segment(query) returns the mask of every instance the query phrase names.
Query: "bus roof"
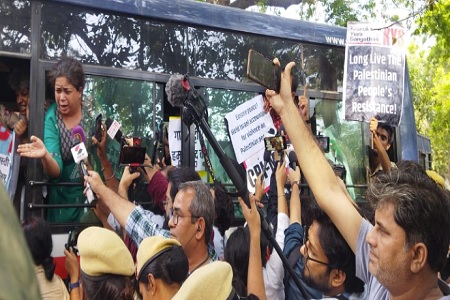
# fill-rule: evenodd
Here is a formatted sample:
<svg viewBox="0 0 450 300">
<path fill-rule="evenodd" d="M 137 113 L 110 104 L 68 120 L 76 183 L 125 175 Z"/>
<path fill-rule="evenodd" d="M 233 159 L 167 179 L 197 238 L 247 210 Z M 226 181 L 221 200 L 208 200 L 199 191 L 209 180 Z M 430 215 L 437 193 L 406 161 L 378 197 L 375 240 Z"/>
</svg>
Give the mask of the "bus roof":
<svg viewBox="0 0 450 300">
<path fill-rule="evenodd" d="M 127 14 L 138 15 L 166 21 L 181 23 L 212 28 L 232 30 L 240 32 L 305 42 L 321 45 L 344 47 L 346 38 L 346 28 L 342 27 L 297 20 L 291 19 L 248 11 L 236 8 L 188 0 L 104 0 L 100 1 L 84 0 L 53 0 L 53 2 L 60 2 L 123 13 Z"/>
</svg>

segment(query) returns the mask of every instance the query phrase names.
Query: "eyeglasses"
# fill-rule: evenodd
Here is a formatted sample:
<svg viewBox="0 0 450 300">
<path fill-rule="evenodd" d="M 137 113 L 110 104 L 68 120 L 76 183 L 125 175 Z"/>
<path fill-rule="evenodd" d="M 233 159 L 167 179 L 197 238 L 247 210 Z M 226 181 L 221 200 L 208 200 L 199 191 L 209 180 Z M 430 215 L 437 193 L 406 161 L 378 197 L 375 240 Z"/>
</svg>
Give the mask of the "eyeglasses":
<svg viewBox="0 0 450 300">
<path fill-rule="evenodd" d="M 306 226 L 304 226 L 304 233 L 303 244 L 305 247 L 305 267 L 306 265 L 308 260 L 327 266 L 331 268 L 333 265 L 329 263 L 324 262 L 313 258 L 309 256 L 307 244 L 309 240 L 308 233 L 308 227 Z"/>
<path fill-rule="evenodd" d="M 174 224 L 174 225 L 178 225 L 179 221 L 179 218 L 190 217 L 191 219 L 194 218 L 199 218 L 199 216 L 189 215 L 191 216 L 182 216 L 177 213 L 178 212 L 173 210 L 175 209 L 171 208 L 170 209 L 169 219 L 172 219 Z"/>
</svg>

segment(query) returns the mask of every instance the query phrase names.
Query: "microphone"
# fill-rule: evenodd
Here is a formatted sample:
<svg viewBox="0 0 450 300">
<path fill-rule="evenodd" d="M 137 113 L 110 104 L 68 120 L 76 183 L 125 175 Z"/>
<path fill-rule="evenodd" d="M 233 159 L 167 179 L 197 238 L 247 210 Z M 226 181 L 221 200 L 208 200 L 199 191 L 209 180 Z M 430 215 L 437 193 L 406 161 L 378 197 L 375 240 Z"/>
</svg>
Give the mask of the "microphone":
<svg viewBox="0 0 450 300">
<path fill-rule="evenodd" d="M 85 144 L 86 138 L 84 130 L 81 126 L 77 125 L 72 129 L 71 133 L 71 137 L 74 145 L 71 149 L 72 155 L 75 162 L 81 169 L 84 176 L 88 176 L 87 168 L 85 162 L 87 161 L 88 155 Z M 89 204 L 96 199 L 89 183 L 86 183 L 87 190 L 86 194 Z"/>
<path fill-rule="evenodd" d="M 288 156 L 290 164 L 290 167 L 294 170 L 295 170 L 298 164 L 298 160 L 296 155 L 294 151 L 291 151 Z"/>
<path fill-rule="evenodd" d="M 114 139 L 116 139 L 120 144 L 123 134 L 121 131 L 122 130 L 118 130 L 114 137 Z M 113 122 L 114 121 L 110 119 L 112 118 L 107 118 L 105 122 L 106 128 L 107 131 L 111 126 Z"/>
<path fill-rule="evenodd" d="M 264 178 L 268 177 L 267 176 L 267 166 L 269 162 L 271 159 L 271 153 L 270 151 L 266 149 L 264 152 L 263 161 L 264 159 Z"/>
<path fill-rule="evenodd" d="M 174 107 L 183 107 L 183 104 L 189 92 L 190 87 L 188 84 L 187 89 L 184 85 L 187 80 L 185 80 L 185 76 L 178 74 L 173 74 L 169 79 L 166 85 L 165 90 L 169 103 Z"/>
</svg>

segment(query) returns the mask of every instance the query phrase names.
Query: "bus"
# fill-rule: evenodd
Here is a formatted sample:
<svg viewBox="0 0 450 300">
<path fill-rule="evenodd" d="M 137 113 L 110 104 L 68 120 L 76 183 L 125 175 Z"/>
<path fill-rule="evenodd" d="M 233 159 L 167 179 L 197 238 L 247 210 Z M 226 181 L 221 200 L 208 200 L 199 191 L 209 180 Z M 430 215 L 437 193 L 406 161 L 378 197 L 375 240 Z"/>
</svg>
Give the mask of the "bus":
<svg viewBox="0 0 450 300">
<path fill-rule="evenodd" d="M 364 202 L 368 161 L 367 148 L 371 142 L 367 123 L 341 120 L 342 90 L 346 36 L 346 28 L 290 19 L 189 0 L 105 0 L 101 1 L 79 0 L 0 0 L 0 84 L 2 92 L 0 104 L 17 111 L 14 94 L 7 83 L 9 75 L 15 67 L 25 67 L 30 77 L 29 129 L 27 134 L 42 137 L 46 102 L 52 102 L 53 94 L 46 80 L 47 73 L 61 56 L 73 56 L 82 62 L 87 77 L 83 98 L 83 129 L 92 128 L 95 118 L 99 113 L 121 123 L 123 132 L 142 137 L 152 145 L 161 122 L 167 122 L 170 116 L 180 116 L 180 108 L 174 108 L 168 102 L 164 91 L 165 85 L 172 74 L 189 74 L 191 83 L 199 90 L 208 104 L 208 123 L 215 138 L 228 156 L 235 157 L 224 120 L 225 115 L 239 105 L 259 94 L 264 93 L 264 88 L 246 79 L 247 54 L 252 48 L 268 57 L 278 57 L 283 64 L 296 61 L 300 82 L 297 94 L 302 94 L 304 85 L 308 83 L 308 96 L 310 100 L 310 114 L 316 117 L 316 133 L 330 138 L 330 150 L 326 155 L 330 162 L 345 168 L 345 181 L 356 202 Z M 13 200 L 21 220 L 32 214 L 44 216 L 47 202 L 45 177 L 40 160 L 22 160 L 23 179 Z M 388 154 L 393 162 L 403 159 L 418 161 L 417 140 L 411 86 L 406 73 L 402 120 L 395 132 L 395 143 Z M 181 160 L 183 166 L 193 167 L 193 136 L 187 134 L 182 145 Z M 217 178 L 233 187 L 229 178 L 207 140 L 208 153 Z M 72 224 L 52 224 L 57 246 L 61 247 Z M 183 133 L 189 129 L 183 124 Z"/>
</svg>

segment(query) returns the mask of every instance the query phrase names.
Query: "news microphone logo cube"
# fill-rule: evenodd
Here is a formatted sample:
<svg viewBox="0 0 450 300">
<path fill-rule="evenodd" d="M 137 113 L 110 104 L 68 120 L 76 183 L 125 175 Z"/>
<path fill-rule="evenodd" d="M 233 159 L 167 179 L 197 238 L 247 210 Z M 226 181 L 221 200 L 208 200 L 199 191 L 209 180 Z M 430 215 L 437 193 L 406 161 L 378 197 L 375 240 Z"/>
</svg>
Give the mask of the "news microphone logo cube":
<svg viewBox="0 0 450 300">
<path fill-rule="evenodd" d="M 80 143 L 71 148 L 72 155 L 74 159 L 75 163 L 79 164 L 82 161 L 86 160 L 88 157 L 88 153 L 84 144 L 85 143 Z"/>
</svg>

